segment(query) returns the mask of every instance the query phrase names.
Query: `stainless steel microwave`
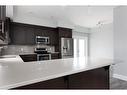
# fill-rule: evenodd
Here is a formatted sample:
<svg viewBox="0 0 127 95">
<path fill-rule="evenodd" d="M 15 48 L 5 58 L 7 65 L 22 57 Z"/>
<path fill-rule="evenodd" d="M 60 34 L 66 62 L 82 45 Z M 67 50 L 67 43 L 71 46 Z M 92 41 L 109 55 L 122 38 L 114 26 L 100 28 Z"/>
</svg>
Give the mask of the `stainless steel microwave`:
<svg viewBox="0 0 127 95">
<path fill-rule="evenodd" d="M 49 37 L 40 36 L 36 36 L 36 44 L 49 44 Z"/>
</svg>

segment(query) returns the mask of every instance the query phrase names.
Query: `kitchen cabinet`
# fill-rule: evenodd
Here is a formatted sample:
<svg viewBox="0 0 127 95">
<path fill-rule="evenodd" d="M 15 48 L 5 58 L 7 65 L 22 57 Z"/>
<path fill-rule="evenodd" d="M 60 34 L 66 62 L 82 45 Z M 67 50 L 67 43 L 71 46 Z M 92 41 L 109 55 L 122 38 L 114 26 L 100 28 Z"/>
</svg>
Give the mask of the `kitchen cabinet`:
<svg viewBox="0 0 127 95">
<path fill-rule="evenodd" d="M 109 66 L 104 66 L 106 67 L 103 67 L 91 70 L 81 72 L 73 74 L 72 74 L 65 76 L 49 80 L 36 83 L 28 85 L 15 88 L 13 89 L 109 89 Z"/>
<path fill-rule="evenodd" d="M 50 45 L 55 46 L 58 44 L 58 33 L 59 32 L 55 31 L 55 28 L 54 31 L 51 31 L 49 36 L 50 38 Z"/>
<path fill-rule="evenodd" d="M 32 45 L 36 44 L 35 38 L 37 37 L 35 36 L 40 36 L 49 37 L 49 41 L 50 40 L 48 45 L 51 45 L 56 47 L 56 51 L 59 51 L 60 43 L 60 41 L 61 37 L 70 38 L 72 38 L 72 29 L 60 27 L 56 28 L 41 26 L 35 25 L 25 24 L 21 23 L 11 22 L 11 34 L 10 36 L 11 40 L 11 44 L 18 45 L 16 44 L 21 45 Z"/>
<path fill-rule="evenodd" d="M 58 38 L 56 28 L 46 27 L 42 26 L 32 25 L 20 23 L 12 22 L 11 25 L 11 36 L 10 34 L 11 40 L 11 44 L 15 44 L 16 46 L 16 44 L 23 45 L 32 45 L 36 44 L 36 39 L 35 41 L 36 36 L 40 36 L 49 37 L 50 39 L 49 38 L 50 42 L 49 45 L 56 45 L 57 43 Z"/>
<path fill-rule="evenodd" d="M 72 29 L 60 27 L 56 28 L 58 29 L 59 37 L 60 38 L 64 37 L 65 38 L 72 38 Z"/>
<path fill-rule="evenodd" d="M 6 6 L 0 6 L 0 20 L 5 21 L 6 17 Z"/>
<path fill-rule="evenodd" d="M 59 77 L 61 78 L 57 78 L 45 81 L 41 82 L 40 82 L 33 84 L 28 85 L 15 88 L 13 89 L 65 89 L 67 86 L 67 82 L 64 77 Z"/>
<path fill-rule="evenodd" d="M 107 66 L 107 67 L 95 69 L 94 70 L 90 70 L 88 71 L 75 74 L 69 76 L 68 78 L 69 82 L 68 81 L 69 85 L 69 89 L 109 89 L 109 66 Z"/>
<path fill-rule="evenodd" d="M 34 30 L 35 28 L 34 32 L 34 36 L 36 39 L 36 36 L 44 36 L 44 32 L 41 31 L 43 31 L 41 27 L 35 27 Z"/>
<path fill-rule="evenodd" d="M 56 29 L 54 28 L 47 27 L 39 26 L 41 27 L 36 27 L 35 30 L 34 36 L 37 37 L 35 36 L 40 36 L 49 37 L 49 45 L 56 45 L 57 43 L 57 39 L 58 41 L 57 37 L 58 39 Z"/>
<path fill-rule="evenodd" d="M 34 32 L 34 28 L 33 27 L 26 24 L 12 23 L 11 24 L 11 32 L 10 36 L 11 40 L 11 44 L 20 45 L 33 45 L 35 43 Z"/>
<path fill-rule="evenodd" d="M 24 28 L 25 27 L 20 28 L 19 29 L 20 25 L 16 25 L 14 24 L 15 27 L 10 28 L 12 29 L 11 33 L 10 37 L 11 35 L 11 43 L 15 44 L 19 44 L 22 45 L 26 43 L 26 32 Z"/>
<path fill-rule="evenodd" d="M 34 28 L 30 26 L 25 26 L 27 27 L 24 27 L 25 32 L 26 30 L 25 35 L 25 40 L 26 40 L 25 44 L 28 45 L 26 44 L 30 45 L 34 45 L 35 43 L 34 32 Z"/>
<path fill-rule="evenodd" d="M 59 59 L 59 53 L 51 53 L 51 59 Z"/>
</svg>

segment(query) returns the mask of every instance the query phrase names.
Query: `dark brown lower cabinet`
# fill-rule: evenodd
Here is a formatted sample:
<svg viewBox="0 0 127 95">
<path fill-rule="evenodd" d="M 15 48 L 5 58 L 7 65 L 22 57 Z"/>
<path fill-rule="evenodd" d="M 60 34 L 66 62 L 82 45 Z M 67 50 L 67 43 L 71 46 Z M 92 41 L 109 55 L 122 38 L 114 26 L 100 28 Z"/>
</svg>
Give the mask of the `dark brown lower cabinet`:
<svg viewBox="0 0 127 95">
<path fill-rule="evenodd" d="M 92 70 L 90 70 L 88 71 L 75 74 L 69 76 L 68 81 L 69 79 L 68 85 L 69 83 L 69 89 L 109 89 L 109 66 L 105 67 Z"/>
<path fill-rule="evenodd" d="M 67 83 L 64 79 L 64 77 L 60 77 L 60 78 L 53 79 L 45 81 L 32 84 L 28 85 L 15 88 L 13 89 L 65 89 L 67 87 Z"/>
<path fill-rule="evenodd" d="M 49 80 L 45 81 L 32 84 L 20 87 L 14 88 L 15 89 L 109 89 L 109 66 L 105 66 L 107 67 L 104 67 L 96 69 L 91 70 L 78 73 L 62 77 Z"/>
<path fill-rule="evenodd" d="M 51 59 L 59 59 L 59 55 L 61 54 L 58 53 L 52 53 L 51 55 Z"/>
</svg>

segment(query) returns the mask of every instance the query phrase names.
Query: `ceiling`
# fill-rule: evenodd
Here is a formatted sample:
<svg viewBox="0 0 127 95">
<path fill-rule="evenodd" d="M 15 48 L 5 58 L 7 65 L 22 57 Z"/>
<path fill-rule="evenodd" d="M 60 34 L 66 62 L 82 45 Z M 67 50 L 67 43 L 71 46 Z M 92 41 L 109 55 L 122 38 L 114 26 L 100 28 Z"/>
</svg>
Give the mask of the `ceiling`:
<svg viewBox="0 0 127 95">
<path fill-rule="evenodd" d="M 18 11 L 16 11 L 22 14 L 20 15 L 28 15 L 40 18 L 52 19 L 56 21 L 57 22 L 61 20 L 66 21 L 68 21 L 74 24 L 75 25 L 86 27 L 92 28 L 90 27 L 95 27 L 99 24 L 102 23 L 100 24 L 112 23 L 113 21 L 113 10 L 114 6 L 14 6 L 15 9 L 16 7 Z"/>
</svg>

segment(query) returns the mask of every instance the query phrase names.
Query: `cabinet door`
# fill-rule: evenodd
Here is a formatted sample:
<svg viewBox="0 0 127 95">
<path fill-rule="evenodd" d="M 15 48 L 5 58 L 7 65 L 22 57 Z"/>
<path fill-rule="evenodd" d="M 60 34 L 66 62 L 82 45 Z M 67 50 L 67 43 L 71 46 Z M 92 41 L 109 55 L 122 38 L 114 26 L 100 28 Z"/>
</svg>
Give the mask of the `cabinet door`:
<svg viewBox="0 0 127 95">
<path fill-rule="evenodd" d="M 60 77 L 60 78 L 53 79 L 45 81 L 32 84 L 20 87 L 14 88 L 15 89 L 66 89 L 67 85 L 66 80 L 65 82 L 64 77 Z"/>
<path fill-rule="evenodd" d="M 69 85 L 69 88 L 72 89 L 109 89 L 109 66 L 107 66 L 107 67 L 95 69 L 93 70 L 83 72 L 75 74 L 69 76 L 69 83 L 68 81 Z"/>
<path fill-rule="evenodd" d="M 11 23 L 11 31 L 10 36 L 11 40 L 11 44 L 27 45 L 33 45 L 35 42 L 34 34 L 34 30 L 33 26 L 31 26 L 26 24 L 14 23 L 15 22 Z"/>
<path fill-rule="evenodd" d="M 58 43 L 58 32 L 54 29 L 52 29 L 49 33 L 50 41 L 50 45 L 57 45 Z"/>
<path fill-rule="evenodd" d="M 35 33 L 34 33 L 36 38 L 36 36 L 39 36 L 49 37 L 49 44 L 52 45 L 56 45 L 57 44 L 58 36 L 57 38 L 58 33 L 57 33 L 55 28 L 45 27 L 41 26 L 43 27 L 39 26 L 41 27 L 36 27 L 35 29 Z"/>
<path fill-rule="evenodd" d="M 26 39 L 25 37 L 26 41 L 26 44 L 31 45 L 35 44 L 34 29 L 35 28 L 28 26 L 27 25 L 25 29 L 23 29 L 27 32 L 25 33 L 26 35 Z"/>
<path fill-rule="evenodd" d="M 72 29 L 60 27 L 58 27 L 59 35 L 60 39 L 62 37 L 68 38 L 72 38 Z"/>
<path fill-rule="evenodd" d="M 34 35 L 35 37 L 38 36 L 44 36 L 43 29 L 42 31 L 41 27 L 35 27 Z"/>
<path fill-rule="evenodd" d="M 51 59 L 59 59 L 59 53 L 52 53 L 51 55 Z"/>
<path fill-rule="evenodd" d="M 22 44 L 20 45 L 25 44 L 26 44 L 26 32 L 24 28 L 25 27 L 21 27 L 18 25 L 14 25 L 16 26 L 12 27 L 13 29 L 11 31 L 11 35 L 10 33 L 11 37 L 11 43 L 14 44 Z"/>
</svg>

